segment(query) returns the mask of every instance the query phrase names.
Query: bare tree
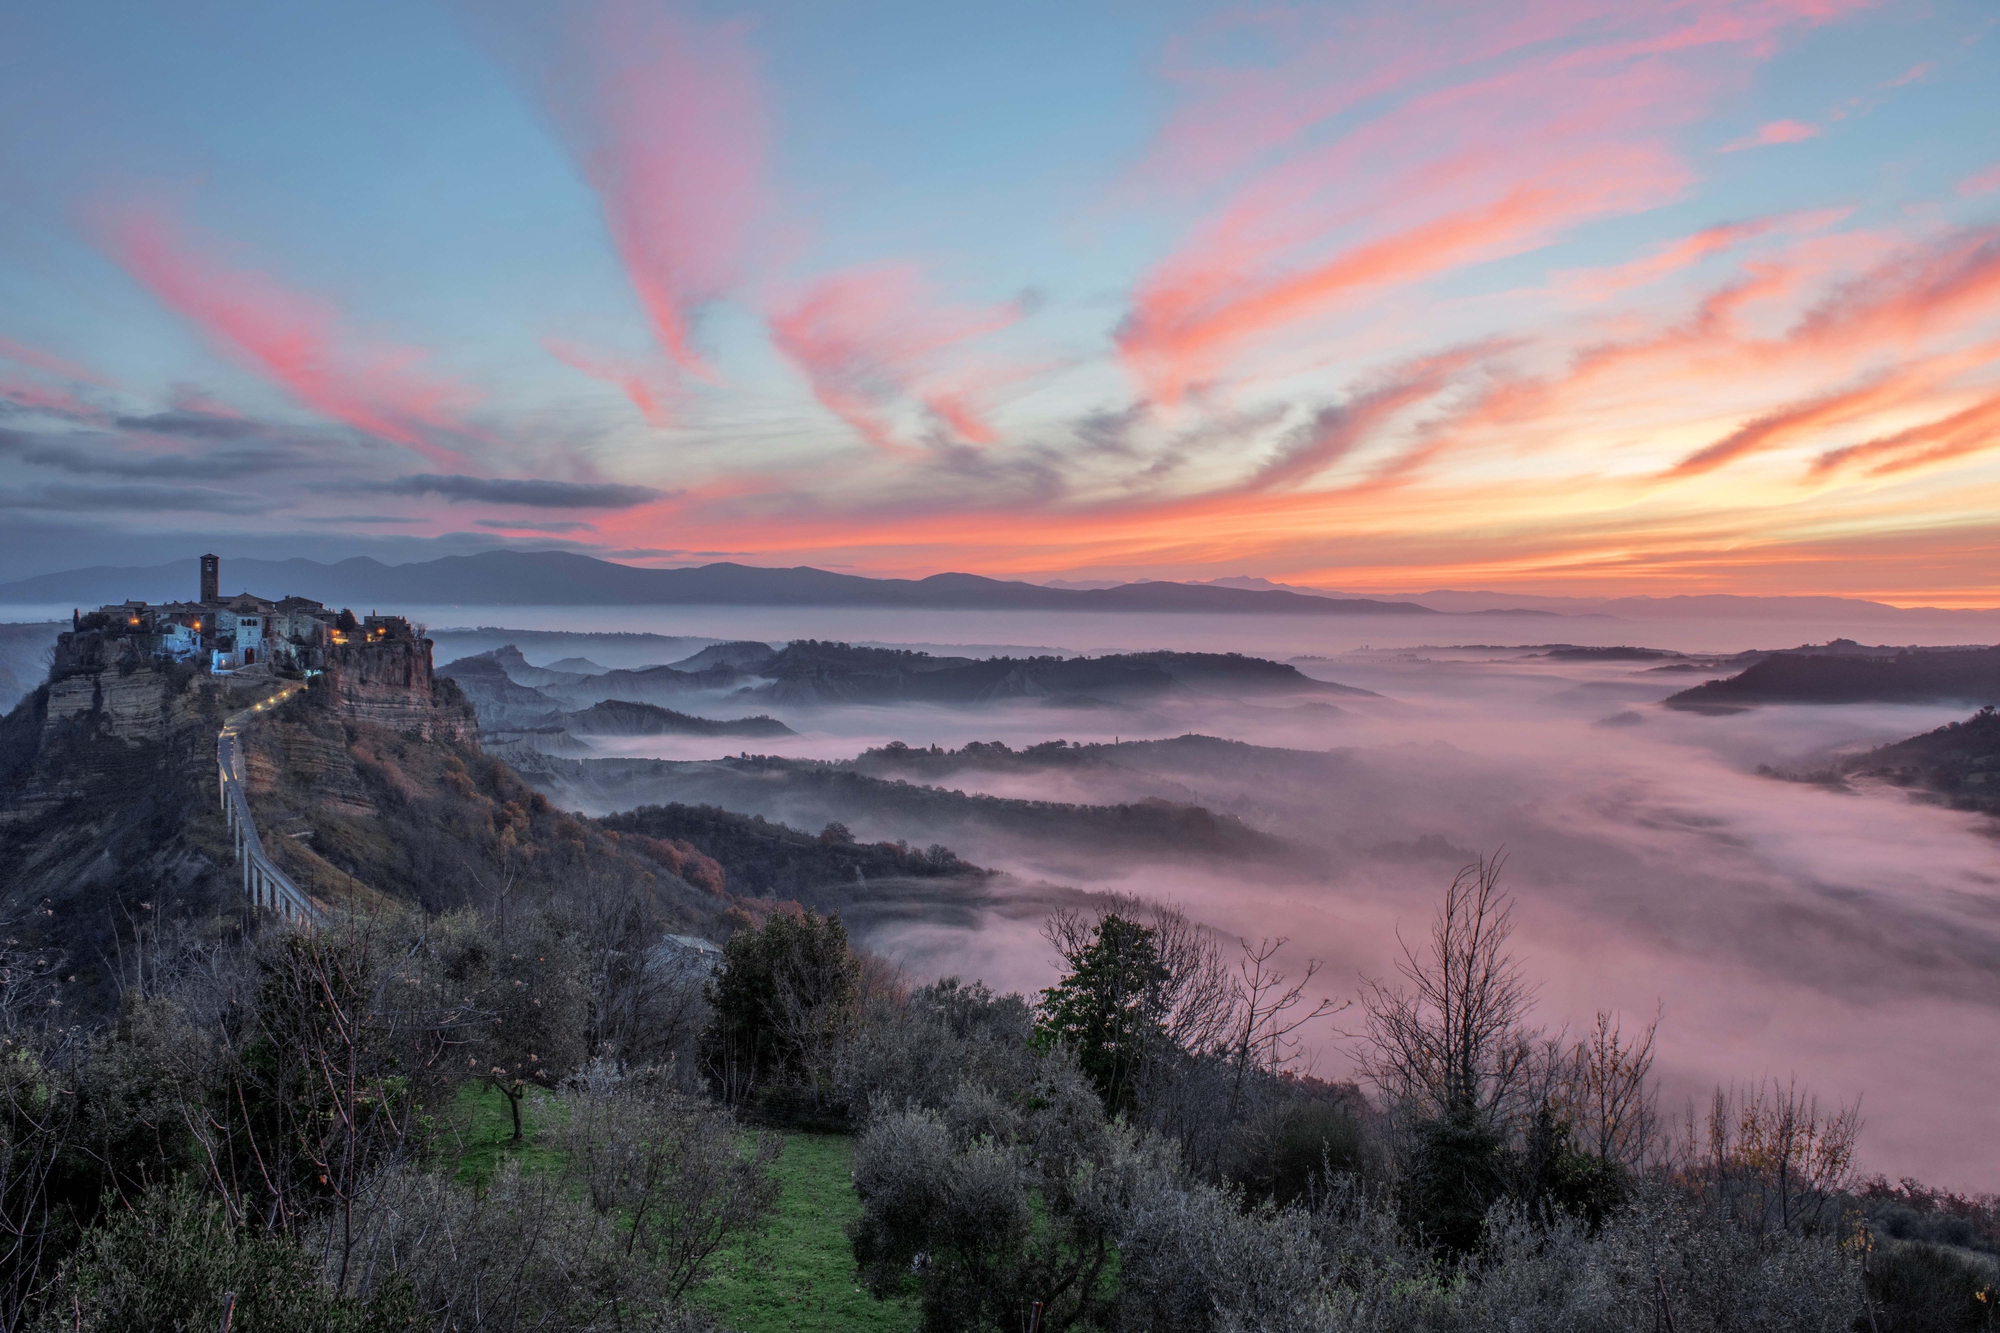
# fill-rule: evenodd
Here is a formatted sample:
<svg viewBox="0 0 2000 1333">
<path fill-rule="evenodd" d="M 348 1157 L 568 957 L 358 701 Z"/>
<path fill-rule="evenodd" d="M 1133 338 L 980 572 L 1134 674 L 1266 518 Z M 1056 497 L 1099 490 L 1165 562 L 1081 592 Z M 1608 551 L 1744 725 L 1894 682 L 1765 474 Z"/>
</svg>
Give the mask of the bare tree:
<svg viewBox="0 0 2000 1333">
<path fill-rule="evenodd" d="M 1698 1119 L 1690 1104 L 1682 1128 L 1676 1174 L 1689 1186 L 1721 1206 L 1755 1233 L 1820 1231 L 1839 1221 L 1841 1197 L 1853 1183 L 1855 1147 L 1861 1125 L 1858 1105 L 1838 1105 L 1823 1113 L 1815 1096 L 1790 1081 L 1740 1089 L 1716 1089 L 1705 1114 Z"/>
<path fill-rule="evenodd" d="M 1603 1160 L 1631 1167 L 1641 1166 L 1658 1147 L 1658 1110 L 1651 1079 L 1657 1019 L 1628 1040 L 1612 1013 L 1598 1011 L 1592 1030 L 1569 1049 L 1556 1098 L 1558 1109 L 1570 1127 L 1578 1148 Z"/>
<path fill-rule="evenodd" d="M 1419 1106 L 1424 1113 L 1442 1118 L 1465 1117 L 1492 1122 L 1506 1119 L 1532 1071 L 1534 1036 L 1523 1027 L 1534 996 L 1517 961 L 1505 948 L 1513 929 L 1513 901 L 1498 892 L 1504 857 L 1496 855 L 1463 868 L 1454 879 L 1432 925 L 1426 950 L 1420 953 L 1405 943 L 1397 968 L 1404 984 L 1365 979 L 1360 1001 L 1366 1020 L 1357 1056 L 1362 1071 L 1391 1101 Z"/>
<path fill-rule="evenodd" d="M 1248 941 L 1238 941 L 1242 954 L 1233 991 L 1235 1030 L 1228 1043 L 1228 1056 L 1234 1069 L 1229 1111 L 1233 1119 L 1241 1104 L 1245 1080 L 1254 1070 L 1280 1070 L 1290 1065 L 1304 1041 L 1297 1033 L 1307 1025 L 1337 1013 L 1348 1006 L 1323 997 L 1302 1013 L 1306 988 L 1324 965 L 1318 959 L 1309 959 L 1297 980 L 1273 966 L 1273 959 L 1289 941 L 1286 937 L 1266 938 L 1253 947 Z"/>
<path fill-rule="evenodd" d="M 330 1215 L 328 1264 L 339 1285 L 355 1240 L 354 1213 L 383 1166 L 406 1158 L 417 1145 L 424 1111 L 444 1092 L 459 1051 L 474 1038 L 481 1014 L 443 978 L 427 934 L 398 919 L 374 916 L 329 922 L 309 932 L 282 935 L 261 942 L 254 975 L 218 977 L 222 990 L 201 1014 L 183 1016 L 180 1037 L 164 1045 L 177 1062 L 169 1077 L 182 1121 L 207 1182 L 220 1197 L 232 1220 L 295 1236 L 314 1214 Z"/>
</svg>

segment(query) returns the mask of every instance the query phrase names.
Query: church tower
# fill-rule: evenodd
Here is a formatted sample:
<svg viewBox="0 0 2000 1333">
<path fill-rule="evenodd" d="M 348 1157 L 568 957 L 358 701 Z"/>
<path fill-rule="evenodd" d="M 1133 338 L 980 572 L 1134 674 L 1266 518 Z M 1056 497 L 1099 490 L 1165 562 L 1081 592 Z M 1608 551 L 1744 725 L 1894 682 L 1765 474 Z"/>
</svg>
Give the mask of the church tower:
<svg viewBox="0 0 2000 1333">
<path fill-rule="evenodd" d="M 205 554 L 200 557 L 200 602 L 205 603 L 215 603 L 220 602 L 219 557 L 213 554 Z"/>
</svg>

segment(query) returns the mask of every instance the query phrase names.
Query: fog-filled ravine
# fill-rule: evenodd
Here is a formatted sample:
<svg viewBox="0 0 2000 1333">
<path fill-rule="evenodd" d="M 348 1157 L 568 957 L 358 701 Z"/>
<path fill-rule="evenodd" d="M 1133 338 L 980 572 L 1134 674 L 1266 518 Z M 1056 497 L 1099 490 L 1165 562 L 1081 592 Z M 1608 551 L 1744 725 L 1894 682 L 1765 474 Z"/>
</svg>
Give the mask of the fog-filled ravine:
<svg viewBox="0 0 2000 1333">
<path fill-rule="evenodd" d="M 1399 932 L 1421 932 L 1442 885 L 1475 856 L 1505 851 L 1507 886 L 1520 897 L 1518 937 L 1550 1024 L 1587 1025 L 1599 1007 L 1660 1025 L 1660 1070 L 1669 1108 L 1722 1083 L 1793 1075 L 1826 1098 L 1863 1101 L 1867 1168 L 1988 1189 L 2000 1170 L 1986 1111 L 2000 1020 L 2000 821 L 1864 775 L 1833 776 L 1851 756 L 1967 718 L 1977 701 L 1765 705 L 1708 711 L 1662 705 L 1671 694 L 1741 670 L 1746 659 L 1694 656 L 1826 641 L 1826 626 L 1633 625 L 1593 634 L 1589 618 L 1481 620 L 1461 647 L 1354 643 L 1355 626 L 1267 626 L 1236 618 L 1106 617 L 1082 626 L 1055 618 L 705 610 L 684 617 L 555 615 L 497 630 L 434 629 L 440 666 L 514 642 L 526 721 L 487 740 L 560 804 L 598 815 L 656 803 L 710 804 L 815 831 L 839 821 L 861 840 L 944 845 L 965 861 L 1000 872 L 973 889 L 948 879 L 871 899 L 865 882 L 846 891 L 859 941 L 923 979 L 953 972 L 1022 991 L 1049 984 L 1052 958 L 1037 929 L 1049 905 L 1080 893 L 1121 892 L 1174 901 L 1227 937 L 1289 936 L 1291 953 L 1327 960 L 1316 984 L 1336 998 L 1392 968 Z M 711 669 L 723 640 L 780 646 L 804 628 L 853 643 L 872 639 L 964 659 L 1145 650 L 1238 651 L 1290 663 L 1298 677 L 1231 686 L 1205 677 L 1086 693 L 990 689 L 984 702 L 805 698 L 797 686 L 744 677 L 651 700 L 650 734 L 619 733 L 592 699 L 655 663 Z M 1317 1031 L 1315 1071 L 1340 1077 L 1349 1057 L 1336 1022 Z M 752 727 L 690 735 L 673 717 Z M 1609 642 L 1650 650 L 1610 654 L 1548 646 Z"/>
</svg>

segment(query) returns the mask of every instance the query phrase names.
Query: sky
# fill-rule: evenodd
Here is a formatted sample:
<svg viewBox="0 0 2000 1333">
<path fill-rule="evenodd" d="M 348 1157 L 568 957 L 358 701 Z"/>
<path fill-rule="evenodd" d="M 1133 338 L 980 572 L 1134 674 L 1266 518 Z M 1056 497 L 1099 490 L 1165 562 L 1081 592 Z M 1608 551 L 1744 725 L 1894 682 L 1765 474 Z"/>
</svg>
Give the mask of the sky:
<svg viewBox="0 0 2000 1333">
<path fill-rule="evenodd" d="M 1013 578 L 1263 578 L 1364 592 L 1479 587 L 1546 593 L 1837 593 L 1907 605 L 2000 606 L 2000 17 L 1986 4 L 1804 0 L 1560 0 L 1504 6 L 1410 2 L 1235 8 L 1179 3 L 656 3 L 643 0 L 190 4 L 40 5 L 0 10 L 0 563 L 0 577 L 195 554 L 421 559 L 510 545 L 667 566 L 722 559 L 912 577 L 952 569 Z"/>
</svg>

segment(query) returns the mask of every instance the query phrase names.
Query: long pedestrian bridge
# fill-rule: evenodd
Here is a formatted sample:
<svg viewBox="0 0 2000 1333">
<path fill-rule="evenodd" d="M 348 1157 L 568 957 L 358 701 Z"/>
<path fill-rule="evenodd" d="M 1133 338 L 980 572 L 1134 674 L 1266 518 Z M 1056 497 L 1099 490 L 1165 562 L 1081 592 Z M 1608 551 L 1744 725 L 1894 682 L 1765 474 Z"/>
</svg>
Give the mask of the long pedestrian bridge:
<svg viewBox="0 0 2000 1333">
<path fill-rule="evenodd" d="M 219 734 L 217 751 L 219 799 L 234 840 L 235 853 L 241 865 L 244 891 L 253 909 L 275 912 L 281 919 L 303 925 L 314 925 L 324 918 L 318 906 L 268 856 L 259 837 L 244 789 L 240 731 L 303 687 L 299 682 L 287 683 L 257 704 L 228 716 Z"/>
</svg>

